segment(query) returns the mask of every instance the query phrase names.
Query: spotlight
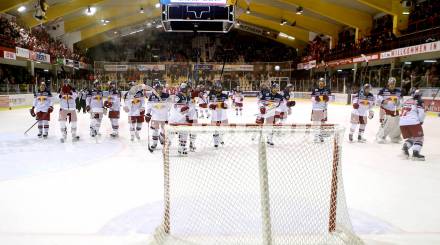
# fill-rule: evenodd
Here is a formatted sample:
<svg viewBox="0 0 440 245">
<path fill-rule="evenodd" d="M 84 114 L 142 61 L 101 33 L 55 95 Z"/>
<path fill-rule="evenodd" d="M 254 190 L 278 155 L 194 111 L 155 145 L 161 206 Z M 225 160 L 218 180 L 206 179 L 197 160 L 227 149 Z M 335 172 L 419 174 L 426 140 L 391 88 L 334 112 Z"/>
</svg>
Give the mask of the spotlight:
<svg viewBox="0 0 440 245">
<path fill-rule="evenodd" d="M 160 3 L 156 3 L 155 6 L 155 8 L 160 8 L 161 4 Z"/>
<path fill-rule="evenodd" d="M 285 19 L 281 19 L 280 24 L 281 26 L 282 24 L 282 26 L 287 24 L 287 21 Z"/>
<path fill-rule="evenodd" d="M 298 15 L 302 15 L 303 11 L 303 7 L 299 6 L 298 6 L 296 10 L 296 14 Z"/>
<path fill-rule="evenodd" d="M 246 12 L 246 14 L 251 14 L 250 7 L 247 7 Z"/>
<path fill-rule="evenodd" d="M 25 11 L 26 9 L 26 7 L 25 6 L 21 6 L 16 10 L 21 13 Z"/>
<path fill-rule="evenodd" d="M 93 7 L 88 6 L 87 11 L 86 9 L 85 13 L 87 16 L 91 16 L 95 14 L 96 13 L 96 9 L 97 8 Z"/>
<path fill-rule="evenodd" d="M 139 11 L 142 15 L 144 12 L 144 8 L 142 7 L 140 7 L 140 11 Z"/>
</svg>

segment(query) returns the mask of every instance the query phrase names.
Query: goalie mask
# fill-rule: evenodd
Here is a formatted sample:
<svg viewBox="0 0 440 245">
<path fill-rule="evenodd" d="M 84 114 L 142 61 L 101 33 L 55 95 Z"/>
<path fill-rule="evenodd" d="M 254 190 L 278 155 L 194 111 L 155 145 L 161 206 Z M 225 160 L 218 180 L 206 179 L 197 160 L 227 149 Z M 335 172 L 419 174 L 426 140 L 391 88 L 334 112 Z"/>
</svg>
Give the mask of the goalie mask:
<svg viewBox="0 0 440 245">
<path fill-rule="evenodd" d="M 179 92 L 184 93 L 182 94 L 186 94 L 188 91 L 188 84 L 186 83 L 181 83 L 179 87 Z"/>
</svg>

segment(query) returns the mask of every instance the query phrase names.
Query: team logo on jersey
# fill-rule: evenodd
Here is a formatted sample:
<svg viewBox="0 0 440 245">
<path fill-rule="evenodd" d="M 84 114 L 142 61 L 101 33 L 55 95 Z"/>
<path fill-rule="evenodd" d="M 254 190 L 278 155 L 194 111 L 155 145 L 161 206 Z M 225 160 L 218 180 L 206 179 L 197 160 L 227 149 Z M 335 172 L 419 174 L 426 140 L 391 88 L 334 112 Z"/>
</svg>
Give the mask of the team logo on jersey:
<svg viewBox="0 0 440 245">
<path fill-rule="evenodd" d="M 140 99 L 135 98 L 132 100 L 132 104 L 135 104 L 133 105 L 138 104 L 140 103 Z"/>
<path fill-rule="evenodd" d="M 101 96 L 100 95 L 96 95 L 95 97 L 94 95 L 94 100 L 100 101 L 101 100 Z"/>
<path fill-rule="evenodd" d="M 69 95 L 63 95 L 63 99 L 68 100 L 69 100 L 73 98 Z"/>
</svg>

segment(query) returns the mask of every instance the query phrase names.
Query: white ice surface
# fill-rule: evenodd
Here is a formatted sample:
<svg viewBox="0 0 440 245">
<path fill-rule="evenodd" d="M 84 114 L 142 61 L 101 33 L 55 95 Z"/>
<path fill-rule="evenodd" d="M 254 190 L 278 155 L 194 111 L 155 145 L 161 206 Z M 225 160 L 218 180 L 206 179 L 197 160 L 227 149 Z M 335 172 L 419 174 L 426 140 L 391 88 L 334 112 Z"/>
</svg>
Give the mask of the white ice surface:
<svg viewBox="0 0 440 245">
<path fill-rule="evenodd" d="M 58 112 L 53 113 L 48 140 L 36 139 L 37 129 L 32 129 L 27 137 L 22 133 L 34 122 L 25 108 L 11 111 L 0 111 L 0 245 L 45 244 L 144 244 L 161 220 L 163 192 L 162 157 L 159 151 L 151 155 L 146 149 L 146 124 L 144 124 L 141 142 L 130 142 L 126 115 L 122 113 L 119 139 L 112 139 L 108 136 L 111 129 L 109 119 L 103 119 L 102 135 L 98 141 L 88 136 L 89 118 L 87 114 L 79 114 L 79 133 L 82 141 L 76 143 L 68 142 L 64 144 L 59 143 L 59 125 L 56 119 Z M 428 117 L 424 125 L 425 135 L 425 145 L 422 152 L 427 158 L 427 162 L 414 162 L 400 158 L 400 144 L 379 145 L 373 142 L 378 126 L 378 118 L 369 121 L 365 136 L 369 141 L 365 144 L 356 143 L 350 144 L 345 138 L 343 148 L 343 171 L 346 196 L 354 230 L 369 244 L 440 244 L 440 130 L 440 117 Z M 350 106 L 331 105 L 329 109 L 329 121 L 342 124 L 349 128 Z M 310 121 L 310 102 L 298 102 L 288 122 L 306 123 Z M 230 122 L 253 122 L 256 111 L 254 101 L 246 100 L 243 117 L 237 118 L 231 110 Z"/>
</svg>

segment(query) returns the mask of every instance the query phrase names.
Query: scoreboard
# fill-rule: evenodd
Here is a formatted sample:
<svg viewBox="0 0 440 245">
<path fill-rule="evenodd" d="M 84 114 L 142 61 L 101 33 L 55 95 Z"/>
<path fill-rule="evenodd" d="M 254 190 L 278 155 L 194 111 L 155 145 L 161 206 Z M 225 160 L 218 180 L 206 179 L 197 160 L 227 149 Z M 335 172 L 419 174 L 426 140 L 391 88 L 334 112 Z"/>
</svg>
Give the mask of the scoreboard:
<svg viewBox="0 0 440 245">
<path fill-rule="evenodd" d="M 163 5 L 207 5 L 205 6 L 212 5 L 221 5 L 219 6 L 234 5 L 236 1 L 237 0 L 162 0 L 159 2 Z"/>
<path fill-rule="evenodd" d="M 235 4 L 229 4 L 236 2 L 229 0 L 161 0 L 162 8 L 162 13 L 161 18 L 164 29 L 168 32 L 221 32 L 226 33 L 231 29 L 235 21 Z"/>
</svg>

